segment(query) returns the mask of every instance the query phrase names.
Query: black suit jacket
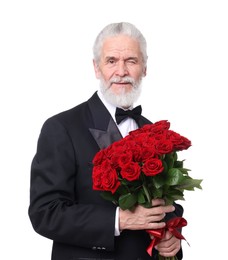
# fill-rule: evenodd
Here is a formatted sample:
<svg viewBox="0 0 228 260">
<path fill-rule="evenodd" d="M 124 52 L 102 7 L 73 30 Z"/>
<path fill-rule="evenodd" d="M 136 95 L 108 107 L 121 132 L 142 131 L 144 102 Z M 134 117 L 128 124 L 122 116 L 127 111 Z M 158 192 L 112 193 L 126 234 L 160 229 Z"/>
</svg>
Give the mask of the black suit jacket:
<svg viewBox="0 0 228 260">
<path fill-rule="evenodd" d="M 123 231 L 120 236 L 114 237 L 115 217 L 116 206 L 110 202 L 101 199 L 100 192 L 92 190 L 92 161 L 95 154 L 101 149 L 122 138 L 122 137 L 116 125 L 108 111 L 95 93 L 89 100 L 81 104 L 70 110 L 63 112 L 48 119 L 43 126 L 38 141 L 37 152 L 32 162 L 31 171 L 31 181 L 29 215 L 35 231 L 44 236 L 53 240 L 52 260 L 100 259 L 109 260 L 113 259 L 120 260 L 142 260 L 157 259 L 155 249 L 152 258 L 147 254 L 146 249 L 150 242 L 148 234 L 144 231 Z M 176 211 L 169 216 L 181 216 L 183 212 L 181 205 L 176 205 Z M 142 116 L 139 125 L 141 126 L 151 122 Z M 182 258 L 180 250 L 178 259 Z"/>
</svg>

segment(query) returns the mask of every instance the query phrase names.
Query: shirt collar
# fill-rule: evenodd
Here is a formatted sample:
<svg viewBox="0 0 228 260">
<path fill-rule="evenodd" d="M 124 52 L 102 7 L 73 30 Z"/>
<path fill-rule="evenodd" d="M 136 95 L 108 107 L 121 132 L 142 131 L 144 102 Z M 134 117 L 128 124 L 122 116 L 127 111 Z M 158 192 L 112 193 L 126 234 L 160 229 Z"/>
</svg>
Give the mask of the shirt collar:
<svg viewBox="0 0 228 260">
<path fill-rule="evenodd" d="M 102 102 L 105 106 L 111 115 L 115 122 L 116 122 L 115 115 L 116 107 L 113 105 L 107 102 L 100 90 L 97 91 L 98 96 L 101 100 Z"/>
</svg>

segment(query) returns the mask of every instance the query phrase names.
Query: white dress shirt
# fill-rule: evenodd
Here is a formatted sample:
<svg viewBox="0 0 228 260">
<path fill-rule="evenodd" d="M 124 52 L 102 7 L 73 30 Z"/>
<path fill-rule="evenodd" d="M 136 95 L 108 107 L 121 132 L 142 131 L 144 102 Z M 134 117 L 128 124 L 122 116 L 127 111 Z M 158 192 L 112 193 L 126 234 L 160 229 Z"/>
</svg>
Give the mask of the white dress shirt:
<svg viewBox="0 0 228 260">
<path fill-rule="evenodd" d="M 106 101 L 103 95 L 99 89 L 97 93 L 98 95 L 98 96 L 107 109 L 111 115 L 119 130 L 122 136 L 123 137 L 127 136 L 129 132 L 137 129 L 138 127 L 138 126 L 134 119 L 130 118 L 129 117 L 120 122 L 120 123 L 118 126 L 116 122 L 115 115 L 116 107 Z M 120 235 L 119 224 L 119 208 L 118 206 L 116 210 L 115 223 L 115 236 L 116 236 Z M 131 109 L 133 108 L 132 106 Z"/>
</svg>

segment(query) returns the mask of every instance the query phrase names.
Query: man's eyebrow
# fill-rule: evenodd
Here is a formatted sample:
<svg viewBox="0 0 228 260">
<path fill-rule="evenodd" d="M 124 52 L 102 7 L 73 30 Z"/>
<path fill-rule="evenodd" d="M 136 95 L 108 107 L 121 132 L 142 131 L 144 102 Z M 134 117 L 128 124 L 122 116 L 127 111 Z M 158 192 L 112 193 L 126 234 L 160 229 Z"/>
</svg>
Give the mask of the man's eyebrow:
<svg viewBox="0 0 228 260">
<path fill-rule="evenodd" d="M 128 57 L 124 59 L 125 61 L 130 60 L 136 60 L 136 62 L 139 58 L 135 56 L 131 56 L 129 57 Z M 111 60 L 109 59 L 117 60 L 118 58 L 114 56 L 109 56 L 105 57 L 105 60 Z"/>
<path fill-rule="evenodd" d="M 113 56 L 107 56 L 106 55 L 105 60 L 114 59 L 116 60 L 117 58 Z"/>
<path fill-rule="evenodd" d="M 138 57 L 132 56 L 133 57 L 129 57 L 124 60 L 138 60 Z"/>
</svg>

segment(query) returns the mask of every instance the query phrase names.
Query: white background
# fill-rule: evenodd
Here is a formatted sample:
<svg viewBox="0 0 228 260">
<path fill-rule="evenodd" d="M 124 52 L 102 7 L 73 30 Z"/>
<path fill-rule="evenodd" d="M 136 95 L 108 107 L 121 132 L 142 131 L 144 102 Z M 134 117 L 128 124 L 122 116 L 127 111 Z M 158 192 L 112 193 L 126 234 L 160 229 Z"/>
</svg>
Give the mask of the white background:
<svg viewBox="0 0 228 260">
<path fill-rule="evenodd" d="M 112 22 L 127 21 L 135 24 L 144 34 L 148 43 L 148 74 L 143 83 L 143 93 L 139 101 L 143 106 L 143 114 L 154 122 L 161 119 L 168 119 L 171 123 L 171 128 L 192 140 L 192 147 L 180 155 L 186 159 L 186 166 L 192 169 L 191 174 L 193 178 L 203 179 L 203 191 L 186 192 L 185 201 L 181 202 L 185 209 L 185 216 L 189 225 L 182 230 L 190 246 L 183 240 L 184 260 L 227 259 L 227 223 L 226 219 L 227 201 L 227 126 L 228 48 L 228 12 L 227 1 L 215 0 L 193 0 L 189 1 L 181 0 L 146 1 L 120 0 L 46 1 L 18 1 L 2 0 L 0 4 L 0 171 L 1 180 L 0 185 L 0 234 L 1 240 L 0 259 L 9 260 L 17 259 L 26 260 L 50 260 L 51 241 L 35 233 L 28 218 L 30 166 L 31 160 L 35 153 L 37 140 L 42 124 L 49 116 L 72 107 L 89 98 L 97 88 L 98 83 L 94 75 L 92 64 L 92 45 L 97 34 L 105 25 Z"/>
</svg>

